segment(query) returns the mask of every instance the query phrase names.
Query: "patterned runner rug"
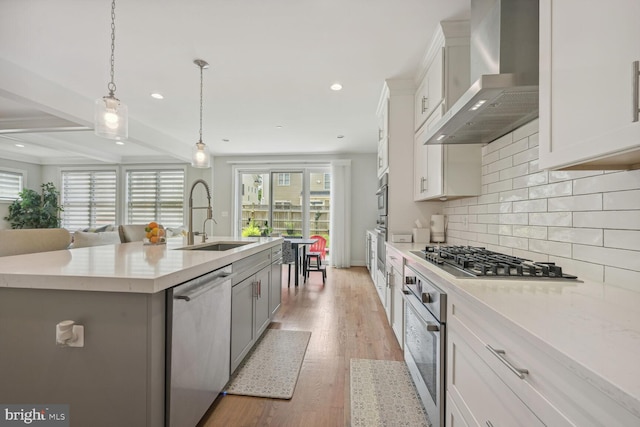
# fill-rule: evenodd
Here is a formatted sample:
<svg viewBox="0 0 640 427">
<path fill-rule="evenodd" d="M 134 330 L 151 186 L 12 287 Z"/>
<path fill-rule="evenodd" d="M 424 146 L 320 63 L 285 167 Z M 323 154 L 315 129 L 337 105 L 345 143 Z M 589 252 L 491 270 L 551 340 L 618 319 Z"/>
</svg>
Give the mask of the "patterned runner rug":
<svg viewBox="0 0 640 427">
<path fill-rule="evenodd" d="M 231 394 L 273 398 L 288 399 L 292 398 L 311 333 L 307 331 L 293 331 L 273 329 L 267 329 L 263 336 L 238 368 L 227 386 L 226 393 Z"/>
<path fill-rule="evenodd" d="M 405 362 L 395 361 L 360 359 L 350 359 L 350 370 L 351 426 L 412 426 L 430 426 L 427 416 L 414 385 Z"/>
</svg>

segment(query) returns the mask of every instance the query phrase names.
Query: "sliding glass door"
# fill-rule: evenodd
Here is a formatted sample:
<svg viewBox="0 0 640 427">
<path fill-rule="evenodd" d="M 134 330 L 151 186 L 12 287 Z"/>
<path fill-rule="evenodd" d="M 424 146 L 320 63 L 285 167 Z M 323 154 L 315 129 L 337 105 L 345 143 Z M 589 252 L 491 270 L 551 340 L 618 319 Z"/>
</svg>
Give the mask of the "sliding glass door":
<svg viewBox="0 0 640 427">
<path fill-rule="evenodd" d="M 237 170 L 236 181 L 237 194 L 236 233 L 245 236 L 269 235 L 298 236 L 308 237 L 312 235 L 320 235 L 326 238 L 329 247 L 330 193 L 330 171 L 328 167 L 291 169 L 275 168 Z"/>
</svg>

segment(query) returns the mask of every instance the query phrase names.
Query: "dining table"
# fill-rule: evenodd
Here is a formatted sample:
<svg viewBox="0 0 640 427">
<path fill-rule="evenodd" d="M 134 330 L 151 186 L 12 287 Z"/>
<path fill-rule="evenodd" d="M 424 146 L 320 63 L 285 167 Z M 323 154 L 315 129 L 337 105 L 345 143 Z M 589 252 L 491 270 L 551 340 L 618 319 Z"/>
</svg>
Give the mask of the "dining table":
<svg viewBox="0 0 640 427">
<path fill-rule="evenodd" d="M 295 276 L 295 286 L 299 286 L 299 281 L 300 267 L 302 267 L 302 273 L 306 272 L 305 271 L 306 261 L 306 247 L 314 244 L 318 240 L 316 239 L 305 238 L 299 237 L 284 237 L 284 240 L 291 242 L 292 248 L 294 252 L 295 262 L 294 266 Z M 302 247 L 302 257 L 300 257 L 300 247 Z M 300 266 L 300 258 L 302 258 L 302 266 Z"/>
</svg>

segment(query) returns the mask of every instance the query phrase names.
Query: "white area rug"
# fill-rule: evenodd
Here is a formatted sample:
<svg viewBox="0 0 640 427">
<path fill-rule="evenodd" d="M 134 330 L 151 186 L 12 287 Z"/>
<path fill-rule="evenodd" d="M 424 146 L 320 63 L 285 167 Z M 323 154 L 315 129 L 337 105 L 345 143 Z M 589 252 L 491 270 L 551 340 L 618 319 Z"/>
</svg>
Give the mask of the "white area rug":
<svg viewBox="0 0 640 427">
<path fill-rule="evenodd" d="M 285 399 L 292 398 L 311 333 L 307 331 L 293 331 L 273 329 L 268 329 L 252 351 L 238 368 L 227 387 L 226 392 L 232 394 Z"/>
<path fill-rule="evenodd" d="M 380 360 L 356 359 L 350 359 L 350 370 L 351 426 L 408 426 L 413 427 L 430 425 L 427 416 L 414 385 L 405 362 Z"/>
</svg>

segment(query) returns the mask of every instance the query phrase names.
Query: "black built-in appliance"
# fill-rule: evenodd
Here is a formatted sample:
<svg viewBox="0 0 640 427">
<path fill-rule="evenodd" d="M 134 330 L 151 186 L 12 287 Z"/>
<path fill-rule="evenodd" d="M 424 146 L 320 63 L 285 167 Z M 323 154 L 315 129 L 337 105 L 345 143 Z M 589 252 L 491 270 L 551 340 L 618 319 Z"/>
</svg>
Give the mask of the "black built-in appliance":
<svg viewBox="0 0 640 427">
<path fill-rule="evenodd" d="M 385 244 L 387 239 L 388 197 L 388 174 L 385 172 L 379 180 L 379 185 L 376 193 L 377 199 L 377 207 L 378 211 L 376 228 L 377 238 L 377 269 L 385 274 L 386 250 Z"/>
</svg>

